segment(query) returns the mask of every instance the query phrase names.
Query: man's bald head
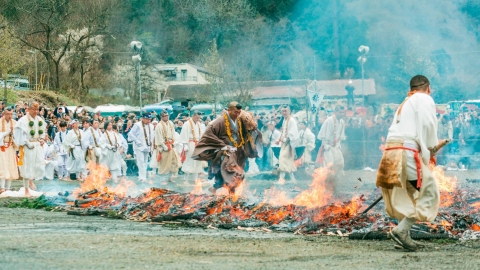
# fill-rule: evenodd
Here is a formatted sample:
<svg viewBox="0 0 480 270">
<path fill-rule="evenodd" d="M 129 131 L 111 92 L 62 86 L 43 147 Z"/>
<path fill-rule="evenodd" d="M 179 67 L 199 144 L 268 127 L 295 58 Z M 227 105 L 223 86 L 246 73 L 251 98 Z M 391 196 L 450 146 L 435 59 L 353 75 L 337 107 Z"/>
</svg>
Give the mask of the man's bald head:
<svg viewBox="0 0 480 270">
<path fill-rule="evenodd" d="M 417 75 L 413 77 L 412 77 L 410 81 L 410 91 L 415 91 L 413 90 L 420 91 L 424 91 L 424 92 L 428 90 L 430 85 L 428 78 L 422 75 Z"/>
<path fill-rule="evenodd" d="M 228 106 L 227 112 L 229 116 L 232 120 L 236 120 L 237 118 L 240 114 L 242 110 L 242 106 L 237 102 L 233 101 L 234 102 L 230 102 L 230 103 Z"/>
</svg>

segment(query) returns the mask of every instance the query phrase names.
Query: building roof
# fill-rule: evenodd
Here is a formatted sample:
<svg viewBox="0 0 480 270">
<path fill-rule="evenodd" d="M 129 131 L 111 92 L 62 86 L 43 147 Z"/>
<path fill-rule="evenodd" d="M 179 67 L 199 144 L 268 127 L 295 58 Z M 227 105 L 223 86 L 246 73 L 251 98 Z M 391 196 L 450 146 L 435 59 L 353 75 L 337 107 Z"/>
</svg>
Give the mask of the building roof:
<svg viewBox="0 0 480 270">
<path fill-rule="evenodd" d="M 195 84 L 191 85 L 169 85 L 167 89 L 167 93 L 165 98 L 171 98 L 175 100 L 185 100 L 200 101 L 204 101 L 210 99 L 211 93 L 211 86 L 207 84 Z M 204 97 L 209 97 L 206 99 L 201 99 Z"/>
<path fill-rule="evenodd" d="M 347 94 L 345 87 L 349 84 L 349 80 L 324 80 L 320 81 L 312 81 L 308 86 L 308 90 L 314 91 L 316 82 L 316 88 L 317 92 L 324 92 L 326 96 L 346 96 Z M 364 79 L 364 95 L 375 95 L 376 93 L 375 83 L 374 79 Z M 361 78 L 356 80 L 352 80 L 352 85 L 355 89 L 354 90 L 354 95 L 361 96 L 362 94 L 362 82 Z"/>
<path fill-rule="evenodd" d="M 267 87 L 255 87 L 252 93 L 252 98 L 255 99 L 279 98 L 285 97 L 287 98 L 291 97 L 292 98 L 303 97 L 306 95 L 305 88 L 301 86 L 271 86 Z"/>
</svg>

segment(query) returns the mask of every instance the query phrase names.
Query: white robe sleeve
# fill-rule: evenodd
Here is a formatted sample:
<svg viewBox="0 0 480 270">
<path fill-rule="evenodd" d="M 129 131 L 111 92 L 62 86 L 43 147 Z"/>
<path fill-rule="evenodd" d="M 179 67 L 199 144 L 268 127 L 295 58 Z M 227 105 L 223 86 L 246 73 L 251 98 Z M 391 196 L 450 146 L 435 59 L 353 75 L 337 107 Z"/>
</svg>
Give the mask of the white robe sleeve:
<svg viewBox="0 0 480 270">
<path fill-rule="evenodd" d="M 11 132 L 7 131 L 5 132 L 0 132 L 0 141 L 2 141 L 3 143 L 4 138 Z"/>
<path fill-rule="evenodd" d="M 329 135 L 333 133 L 332 131 L 333 127 L 331 118 L 328 118 L 323 124 L 317 137 L 320 140 L 324 141 L 328 141 L 330 140 Z"/>
<path fill-rule="evenodd" d="M 128 134 L 128 141 L 133 142 L 138 145 L 142 144 L 141 143 L 139 140 L 139 135 L 140 131 L 139 129 L 139 125 L 135 124 L 132 127 L 132 128 Z"/>
<path fill-rule="evenodd" d="M 346 140 L 345 129 L 345 123 L 343 119 L 342 118 L 339 122 L 341 123 L 341 128 L 339 140 Z"/>
<path fill-rule="evenodd" d="M 189 143 L 189 139 L 190 125 L 187 120 L 182 127 L 182 129 L 180 135 L 179 142 L 183 144 L 187 144 Z"/>
<path fill-rule="evenodd" d="M 437 129 L 438 122 L 436 118 L 436 109 L 435 104 L 431 96 L 423 94 L 414 95 L 415 99 L 412 98 L 412 102 L 417 103 L 412 107 L 417 108 L 416 115 L 417 121 L 417 142 L 421 148 L 421 153 L 424 164 L 428 164 L 430 157 L 430 151 L 427 149 L 433 147 L 438 144 Z"/>
<path fill-rule="evenodd" d="M 19 127 L 15 127 L 14 129 L 14 133 L 13 137 L 15 144 L 19 146 L 23 146 L 27 144 L 28 140 L 27 138 L 27 134 L 20 128 Z"/>
</svg>

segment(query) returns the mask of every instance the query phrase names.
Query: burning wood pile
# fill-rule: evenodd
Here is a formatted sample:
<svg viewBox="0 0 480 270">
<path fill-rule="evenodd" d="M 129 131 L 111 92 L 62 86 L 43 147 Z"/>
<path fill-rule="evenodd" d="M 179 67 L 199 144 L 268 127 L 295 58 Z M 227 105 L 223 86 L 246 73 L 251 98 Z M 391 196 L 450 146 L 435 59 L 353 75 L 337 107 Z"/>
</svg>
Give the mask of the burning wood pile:
<svg viewBox="0 0 480 270">
<path fill-rule="evenodd" d="M 337 201 L 333 203 L 329 193 L 324 186 L 329 169 L 320 168 L 315 170 L 312 183 L 309 189 L 299 193 L 295 198 L 290 199 L 284 190 L 273 188 L 265 190 L 262 197 L 242 196 L 246 192 L 241 188 L 237 189 L 237 194 L 230 196 L 214 196 L 200 193 L 198 187 L 190 193 L 181 193 L 153 187 L 137 196 L 128 196 L 128 191 L 136 188 L 133 183 L 124 180 L 111 190 L 105 187 L 107 176 L 104 168 L 99 167 L 94 169 L 92 174 L 88 176 L 80 189 L 74 192 L 76 200 L 68 208 L 69 214 L 86 215 L 108 215 L 136 221 L 145 221 L 162 224 L 173 222 L 187 226 L 195 226 L 207 228 L 257 228 L 266 232 L 275 231 L 294 232 L 298 234 L 320 234 L 348 236 L 352 239 L 382 239 L 397 221 L 391 219 L 384 214 L 383 208 L 377 207 L 381 214 L 374 213 L 362 215 L 360 210 L 374 200 L 376 195 L 372 194 L 369 198 L 363 195 L 354 197 L 347 201 Z M 417 234 L 426 238 L 463 237 L 475 237 L 480 231 L 480 218 L 478 214 L 480 203 L 480 194 L 458 187 L 456 179 L 445 176 L 441 168 L 434 168 L 433 171 L 441 191 L 441 210 L 435 223 L 417 223 L 413 229 L 412 238 Z"/>
</svg>

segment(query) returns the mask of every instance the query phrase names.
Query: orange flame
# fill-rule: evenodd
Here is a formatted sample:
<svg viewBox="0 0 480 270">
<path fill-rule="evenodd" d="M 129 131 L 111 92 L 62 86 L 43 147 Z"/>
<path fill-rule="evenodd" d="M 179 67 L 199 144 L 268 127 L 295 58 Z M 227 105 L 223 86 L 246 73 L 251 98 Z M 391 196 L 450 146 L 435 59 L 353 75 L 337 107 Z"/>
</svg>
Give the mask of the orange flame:
<svg viewBox="0 0 480 270">
<path fill-rule="evenodd" d="M 302 192 L 294 198 L 293 203 L 296 205 L 305 206 L 308 208 L 312 208 L 319 207 L 323 206 L 327 204 L 331 197 L 331 193 L 327 192 L 326 185 L 326 180 L 330 170 L 329 168 L 321 168 L 316 169 L 313 174 L 313 179 L 309 189 Z"/>
<path fill-rule="evenodd" d="M 476 224 L 473 224 L 471 227 L 472 230 L 476 231 L 480 231 L 480 225 Z"/>
<path fill-rule="evenodd" d="M 103 165 L 99 165 L 92 161 L 87 164 L 87 169 L 89 170 L 89 174 L 79 188 L 74 191 L 74 196 L 76 196 L 80 193 L 89 191 L 94 189 L 98 189 L 100 191 L 104 189 L 106 183 L 111 176 L 109 171 L 107 167 Z"/>
<path fill-rule="evenodd" d="M 454 194 L 458 189 L 458 182 L 456 176 L 452 177 L 446 176 L 443 168 L 436 166 L 430 165 L 430 169 L 434 178 L 437 182 L 441 197 L 441 202 L 440 207 L 448 207 L 452 205 L 455 201 Z"/>
<path fill-rule="evenodd" d="M 286 191 L 279 190 L 274 187 L 271 188 L 264 191 L 264 198 L 263 203 L 271 204 L 272 205 L 277 206 L 291 204 L 292 200 L 287 197 Z"/>
<path fill-rule="evenodd" d="M 198 177 L 195 181 L 195 185 L 193 190 L 189 193 L 195 195 L 199 195 L 203 193 L 202 184 L 202 183 L 201 179 L 198 179 Z"/>
</svg>

